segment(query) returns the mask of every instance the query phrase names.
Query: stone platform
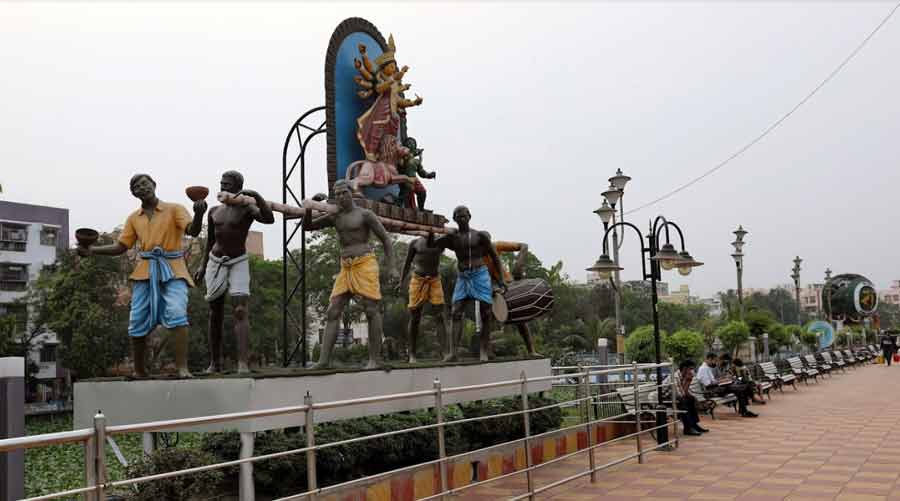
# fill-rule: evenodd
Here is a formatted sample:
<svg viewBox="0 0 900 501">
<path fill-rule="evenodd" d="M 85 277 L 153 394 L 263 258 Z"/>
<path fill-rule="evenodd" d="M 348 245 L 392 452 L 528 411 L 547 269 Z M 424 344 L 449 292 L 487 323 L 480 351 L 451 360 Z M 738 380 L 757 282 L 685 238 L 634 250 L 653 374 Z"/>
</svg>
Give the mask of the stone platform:
<svg viewBox="0 0 900 501">
<path fill-rule="evenodd" d="M 76 383 L 74 393 L 74 425 L 75 429 L 93 427 L 93 415 L 100 409 L 106 417 L 108 425 L 114 425 L 176 419 L 301 405 L 308 391 L 315 402 L 335 401 L 431 389 L 435 378 L 439 378 L 444 388 L 518 379 L 523 371 L 531 378 L 550 375 L 550 359 L 544 359 L 506 360 L 482 363 L 441 364 L 404 367 L 387 370 L 329 371 L 325 372 L 299 371 L 259 374 L 249 376 L 201 377 L 189 379 L 96 380 Z M 322 422 L 432 407 L 435 401 L 431 396 L 316 411 L 315 422 Z M 303 425 L 304 416 L 299 413 L 288 415 L 181 428 L 172 431 L 198 431 L 207 432 L 231 430 L 250 432 Z M 442 398 L 445 404 L 520 394 L 520 386 L 514 385 L 486 390 L 448 394 Z M 529 384 L 529 392 L 550 390 L 550 381 Z"/>
</svg>

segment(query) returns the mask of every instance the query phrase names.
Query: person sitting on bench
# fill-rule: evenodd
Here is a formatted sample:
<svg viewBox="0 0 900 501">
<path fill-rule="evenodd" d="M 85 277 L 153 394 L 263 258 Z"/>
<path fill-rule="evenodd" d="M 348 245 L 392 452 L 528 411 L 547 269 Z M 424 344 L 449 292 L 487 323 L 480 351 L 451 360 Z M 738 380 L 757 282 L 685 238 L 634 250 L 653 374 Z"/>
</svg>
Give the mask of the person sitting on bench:
<svg viewBox="0 0 900 501">
<path fill-rule="evenodd" d="M 752 389 L 750 385 L 736 382 L 730 374 L 724 374 L 718 379 L 715 378 L 712 367 L 715 366 L 717 357 L 714 353 L 708 353 L 705 361 L 698 372 L 697 376 L 704 389 L 718 395 L 723 395 L 729 393 L 734 393 L 737 398 L 739 414 L 743 417 L 756 417 L 758 415 L 746 409 L 752 393 Z M 731 357 L 723 354 L 722 361 L 722 365 L 726 365 Z"/>
<path fill-rule="evenodd" d="M 696 436 L 709 431 L 699 425 L 700 419 L 697 407 L 697 399 L 691 394 L 689 390 L 694 374 L 695 363 L 691 359 L 680 362 L 678 370 L 674 372 L 675 392 L 678 409 L 685 412 L 678 413 L 682 422 L 685 435 Z"/>
</svg>

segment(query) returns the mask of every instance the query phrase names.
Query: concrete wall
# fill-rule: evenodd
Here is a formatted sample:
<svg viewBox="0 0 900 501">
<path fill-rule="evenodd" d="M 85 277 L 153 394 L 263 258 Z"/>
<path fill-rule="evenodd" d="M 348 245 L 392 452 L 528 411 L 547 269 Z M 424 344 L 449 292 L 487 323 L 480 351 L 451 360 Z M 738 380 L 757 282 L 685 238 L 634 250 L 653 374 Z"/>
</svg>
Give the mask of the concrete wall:
<svg viewBox="0 0 900 501">
<path fill-rule="evenodd" d="M 462 386 L 517 379 L 522 371 L 533 377 L 550 375 L 550 359 L 527 360 L 405 369 L 361 371 L 316 375 L 258 378 L 200 378 L 189 380 L 156 380 L 81 382 L 75 384 L 74 429 L 91 427 L 93 415 L 100 409 L 105 414 L 109 425 L 127 424 L 213 415 L 302 405 L 307 391 L 318 402 L 328 402 L 432 389 L 434 378 L 440 378 L 443 387 Z M 433 407 L 434 399 L 429 396 L 363 405 L 343 407 L 315 412 L 315 421 L 319 422 Z M 206 426 L 178 428 L 173 431 L 220 431 L 233 430 L 249 432 L 296 426 L 303 423 L 302 413 L 243 421 L 220 423 Z M 445 404 L 520 394 L 519 384 L 497 388 L 444 395 Z M 529 384 L 529 392 L 549 391 L 550 380 Z"/>
</svg>

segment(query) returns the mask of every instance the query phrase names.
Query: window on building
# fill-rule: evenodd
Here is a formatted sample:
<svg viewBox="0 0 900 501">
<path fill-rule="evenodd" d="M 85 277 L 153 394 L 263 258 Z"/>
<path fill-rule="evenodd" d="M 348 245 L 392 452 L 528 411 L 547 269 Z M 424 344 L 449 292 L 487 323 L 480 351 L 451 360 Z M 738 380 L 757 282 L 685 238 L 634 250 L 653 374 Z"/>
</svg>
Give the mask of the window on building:
<svg viewBox="0 0 900 501">
<path fill-rule="evenodd" d="M 23 291 L 27 289 L 28 275 L 28 265 L 24 264 L 4 263 L 0 263 L 0 290 L 7 291 Z"/>
<path fill-rule="evenodd" d="M 28 226 L 23 224 L 10 223 L 6 222 L 0 222 L 0 251 L 18 251 L 23 252 L 26 250 Z"/>
<path fill-rule="evenodd" d="M 54 226 L 46 226 L 46 225 L 42 227 L 40 240 L 42 245 L 53 246 L 57 246 L 57 241 L 59 230 L 59 228 Z"/>
<path fill-rule="evenodd" d="M 0 317 L 5 317 L 9 315 L 14 316 L 16 324 L 15 331 L 16 334 L 23 333 L 27 328 L 27 322 L 28 318 L 26 305 L 22 304 L 0 304 Z"/>
<path fill-rule="evenodd" d="M 54 344 L 44 344 L 40 349 L 40 362 L 45 363 L 52 362 L 56 362 L 57 348 L 58 345 Z"/>
</svg>

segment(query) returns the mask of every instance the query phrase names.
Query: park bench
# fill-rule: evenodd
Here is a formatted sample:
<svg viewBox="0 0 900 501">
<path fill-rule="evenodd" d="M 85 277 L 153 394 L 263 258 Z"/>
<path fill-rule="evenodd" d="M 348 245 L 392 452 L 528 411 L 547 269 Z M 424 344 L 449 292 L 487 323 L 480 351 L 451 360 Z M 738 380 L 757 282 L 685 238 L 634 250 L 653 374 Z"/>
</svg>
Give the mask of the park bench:
<svg viewBox="0 0 900 501">
<path fill-rule="evenodd" d="M 638 395 L 637 402 L 640 409 L 635 409 L 635 389 L 632 385 L 616 388 L 615 390 L 626 412 L 640 415 L 641 424 L 643 428 L 655 426 L 656 411 L 665 411 L 667 418 L 671 418 L 676 419 L 671 405 L 672 401 L 663 401 L 663 405 L 659 405 L 657 395 L 657 386 L 652 383 L 638 385 Z M 668 392 L 670 395 L 670 388 L 663 387 L 663 392 Z M 652 430 L 650 435 L 656 438 L 656 430 Z"/>
<path fill-rule="evenodd" d="M 763 379 L 754 381 L 754 388 L 756 393 L 762 398 L 765 396 L 771 400 L 771 390 L 776 384 L 767 379 Z"/>
<path fill-rule="evenodd" d="M 764 378 L 775 384 L 777 389 L 783 393 L 783 386 L 786 384 L 790 384 L 797 391 L 796 381 L 797 377 L 793 374 L 784 374 L 780 373 L 774 362 L 763 362 L 759 364 L 759 366 L 763 373 Z"/>
<path fill-rule="evenodd" d="M 846 363 L 842 359 L 838 359 L 832 356 L 832 354 L 828 352 L 822 352 L 821 357 L 825 364 L 831 366 L 832 368 L 836 367 L 842 370 L 842 372 L 846 372 L 845 367 Z"/>
<path fill-rule="evenodd" d="M 820 363 L 817 361 L 815 355 L 811 354 L 809 355 L 805 355 L 803 359 L 808 368 L 816 370 L 823 374 L 831 376 L 830 372 L 831 370 L 831 366 L 826 364 Z"/>
<path fill-rule="evenodd" d="M 842 352 L 838 350 L 836 350 L 831 353 L 832 360 L 833 359 L 835 364 L 843 370 L 847 367 L 852 367 L 853 364 L 845 358 Z"/>
<path fill-rule="evenodd" d="M 733 394 L 728 394 L 721 396 L 717 396 L 712 393 L 704 389 L 698 378 L 694 377 L 689 387 L 690 394 L 694 396 L 697 401 L 698 411 L 706 413 L 713 419 L 715 419 L 715 408 L 720 405 L 731 405 L 737 413 L 737 397 Z"/>
<path fill-rule="evenodd" d="M 811 376 L 817 383 L 818 381 L 819 370 L 804 367 L 803 363 L 799 357 L 793 357 L 786 360 L 790 365 L 792 371 L 795 376 L 801 379 L 801 381 L 808 385 L 808 380 Z"/>
<path fill-rule="evenodd" d="M 849 351 L 845 352 L 839 350 L 834 352 L 836 355 L 840 355 L 841 359 L 846 363 L 848 367 L 853 367 L 863 362 L 865 360 L 861 354 L 854 354 Z"/>
<path fill-rule="evenodd" d="M 866 346 L 860 350 L 857 351 L 861 354 L 858 358 L 862 357 L 865 362 L 873 362 L 878 353 L 869 350 Z M 853 354 L 856 356 L 856 353 Z"/>
<path fill-rule="evenodd" d="M 862 360 L 858 358 L 848 349 L 849 350 L 843 350 L 842 352 L 844 356 L 844 360 L 848 362 L 852 365 L 855 365 L 861 362 Z"/>
</svg>

